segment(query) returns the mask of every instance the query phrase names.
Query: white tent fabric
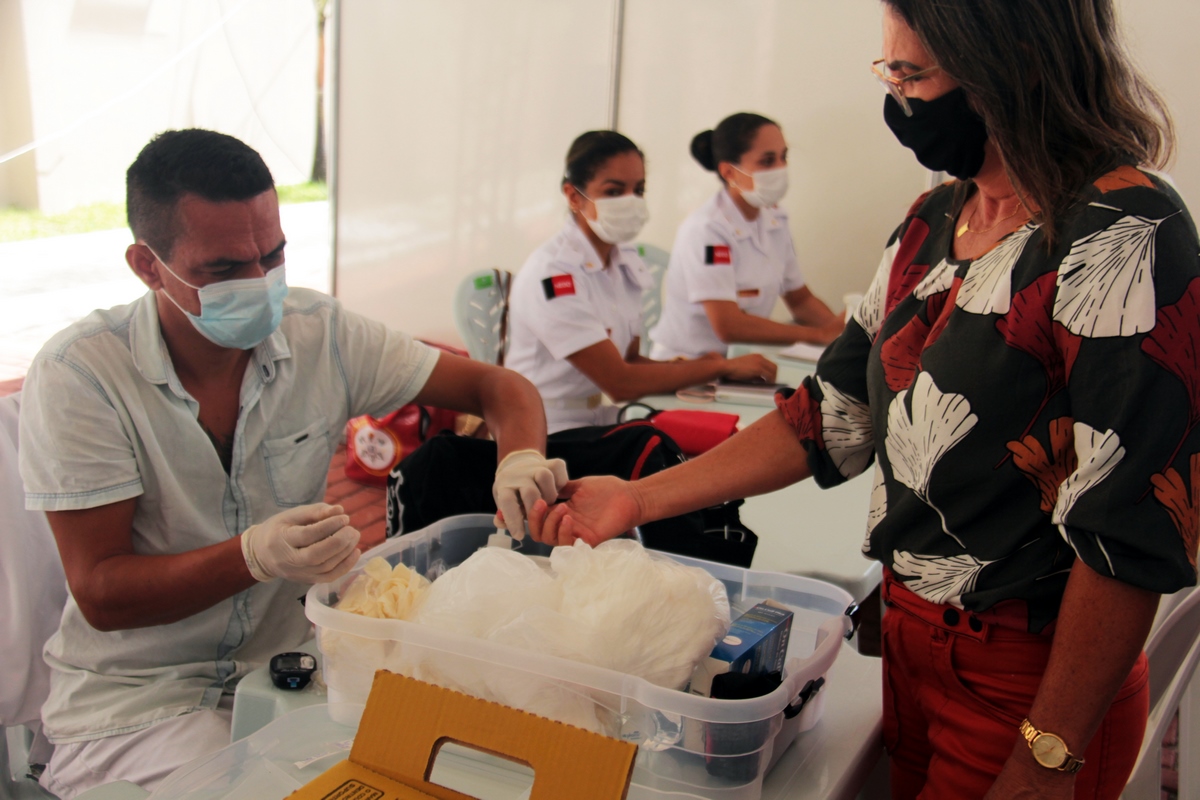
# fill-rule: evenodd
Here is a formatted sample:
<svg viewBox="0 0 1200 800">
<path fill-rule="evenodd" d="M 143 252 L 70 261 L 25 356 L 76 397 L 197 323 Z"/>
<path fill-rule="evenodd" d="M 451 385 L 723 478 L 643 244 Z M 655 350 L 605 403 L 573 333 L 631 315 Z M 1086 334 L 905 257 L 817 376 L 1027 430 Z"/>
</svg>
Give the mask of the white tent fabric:
<svg viewBox="0 0 1200 800">
<path fill-rule="evenodd" d="M 40 708 L 49 690 L 49 671 L 42 658 L 43 644 L 58 626 L 67 595 L 65 577 L 55 543 L 44 514 L 25 510 L 23 486 L 17 469 L 18 421 L 20 394 L 0 398 L 0 599 L 0 607 L 5 611 L 0 617 L 0 676 L 0 726 L 14 726 L 40 720 Z"/>
</svg>

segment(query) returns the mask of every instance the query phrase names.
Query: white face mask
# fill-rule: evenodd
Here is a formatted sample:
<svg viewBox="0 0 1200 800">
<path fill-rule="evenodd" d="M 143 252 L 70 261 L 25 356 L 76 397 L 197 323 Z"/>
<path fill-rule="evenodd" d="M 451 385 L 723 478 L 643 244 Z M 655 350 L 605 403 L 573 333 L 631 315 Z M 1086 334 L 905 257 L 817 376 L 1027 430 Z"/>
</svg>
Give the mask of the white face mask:
<svg viewBox="0 0 1200 800">
<path fill-rule="evenodd" d="M 179 281 L 190 288 L 197 290 L 202 313 L 198 316 L 187 311 L 163 287 L 163 293 L 188 318 L 199 333 L 220 347 L 244 350 L 252 349 L 274 332 L 282 321 L 284 301 L 288 292 L 283 264 L 268 271 L 264 277 L 221 281 L 201 287 L 186 282 L 160 257 L 151 249 L 158 261 Z"/>
<path fill-rule="evenodd" d="M 648 209 L 644 197 L 634 194 L 627 194 L 616 197 L 609 197 L 592 200 L 596 209 L 597 219 L 584 218 L 597 237 L 609 244 L 615 244 L 628 242 L 634 239 L 649 219 Z M 587 196 L 580 191 L 580 195 L 590 200 Z"/>
<path fill-rule="evenodd" d="M 786 166 L 773 169 L 756 171 L 752 173 L 748 173 L 734 166 L 735 170 L 752 178 L 754 185 L 753 189 L 740 191 L 742 196 L 752 207 L 761 208 L 773 206 L 783 199 L 788 189 L 788 176 Z"/>
</svg>

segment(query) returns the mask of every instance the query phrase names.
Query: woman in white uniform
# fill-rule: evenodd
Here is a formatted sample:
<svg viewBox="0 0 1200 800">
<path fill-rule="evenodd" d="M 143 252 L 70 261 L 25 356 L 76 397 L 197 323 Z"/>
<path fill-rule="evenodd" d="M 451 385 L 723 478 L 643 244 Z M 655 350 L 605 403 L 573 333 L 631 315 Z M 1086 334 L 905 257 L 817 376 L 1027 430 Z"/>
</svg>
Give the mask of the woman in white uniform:
<svg viewBox="0 0 1200 800">
<path fill-rule="evenodd" d="M 666 275 L 666 294 L 662 318 L 649 335 L 654 344 L 651 356 L 660 360 L 725 350 L 730 343 L 790 344 L 797 342 L 827 344 L 843 330 L 843 315 L 835 315 L 807 286 L 799 267 L 786 213 L 778 204 L 787 191 L 787 145 L 779 125 L 758 114 L 738 113 L 724 119 L 716 128 L 696 135 L 691 144 L 691 155 L 706 169 L 717 173 L 724 187 L 685 220 L 678 230 Z M 782 297 L 795 323 L 777 323 L 769 318 L 778 297 Z"/>
<path fill-rule="evenodd" d="M 562 189 L 571 213 L 560 232 L 532 253 L 514 279 L 510 297 L 510 342 L 505 364 L 534 383 L 543 397 L 550 432 L 588 425 L 614 424 L 618 408 L 603 403 L 602 393 L 618 403 L 726 377 L 740 380 L 775 379 L 776 365 L 757 354 L 729 360 L 712 354 L 696 360 L 659 363 L 640 356 L 642 295 L 654 283 L 631 242 L 648 219 L 644 198 L 645 174 L 643 154 L 630 139 L 613 131 L 591 131 L 576 138 L 567 155 Z"/>
</svg>

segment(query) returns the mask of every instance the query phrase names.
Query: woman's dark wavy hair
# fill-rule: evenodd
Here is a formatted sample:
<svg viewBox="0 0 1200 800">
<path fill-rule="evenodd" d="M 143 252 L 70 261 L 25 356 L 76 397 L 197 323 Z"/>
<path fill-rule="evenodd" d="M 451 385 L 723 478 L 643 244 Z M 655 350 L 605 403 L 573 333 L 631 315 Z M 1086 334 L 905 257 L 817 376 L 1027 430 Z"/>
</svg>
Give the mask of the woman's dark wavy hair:
<svg viewBox="0 0 1200 800">
<path fill-rule="evenodd" d="M 1169 162 L 1175 143 L 1173 123 L 1163 100 L 1133 65 L 1121 41 L 1112 0 L 881 0 L 905 20 L 940 67 L 961 84 L 982 117 L 1016 187 L 1040 209 L 1033 219 L 1042 224 L 1049 247 L 1057 240 L 1065 212 L 1091 180 L 1124 163 L 1162 168 Z M 959 186 L 959 203 L 965 201 L 968 183 Z"/>
</svg>

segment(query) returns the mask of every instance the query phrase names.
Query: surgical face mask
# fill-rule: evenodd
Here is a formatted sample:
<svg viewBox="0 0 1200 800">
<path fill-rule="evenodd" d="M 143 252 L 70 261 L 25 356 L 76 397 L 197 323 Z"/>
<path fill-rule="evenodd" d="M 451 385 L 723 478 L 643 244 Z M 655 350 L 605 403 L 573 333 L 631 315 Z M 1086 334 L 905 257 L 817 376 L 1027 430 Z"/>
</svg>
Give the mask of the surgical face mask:
<svg viewBox="0 0 1200 800">
<path fill-rule="evenodd" d="M 627 194 L 616 197 L 604 197 L 593 200 L 580 192 L 581 196 L 593 201 L 596 209 L 596 219 L 584 218 L 597 237 L 609 244 L 617 244 L 632 241 L 650 218 L 644 197 L 634 194 Z"/>
<path fill-rule="evenodd" d="M 786 167 L 764 170 L 748 173 L 734 166 L 737 171 L 752 178 L 754 185 L 752 190 L 741 190 L 741 197 L 754 208 L 763 208 L 773 206 L 782 200 L 788 189 L 788 176 Z"/>
<path fill-rule="evenodd" d="M 985 155 L 985 145 L 988 135 L 984 121 L 970 106 L 962 88 L 957 88 L 933 100 L 907 99 L 913 116 L 906 116 L 900 105 L 890 94 L 885 97 L 884 117 L 886 122 L 902 145 L 912 150 L 921 164 L 932 171 L 943 171 L 961 180 L 973 178 L 982 167 Z"/>
<path fill-rule="evenodd" d="M 283 304 L 288 291 L 283 264 L 270 270 L 264 277 L 223 281 L 199 287 L 186 282 L 155 252 L 156 259 L 183 284 L 197 290 L 201 306 L 201 313 L 198 317 L 187 311 L 164 289 L 164 293 L 188 318 L 196 329 L 206 338 L 221 347 L 243 350 L 252 349 L 273 333 L 282 321 Z"/>
</svg>

